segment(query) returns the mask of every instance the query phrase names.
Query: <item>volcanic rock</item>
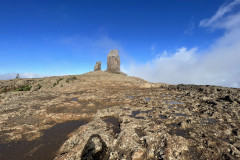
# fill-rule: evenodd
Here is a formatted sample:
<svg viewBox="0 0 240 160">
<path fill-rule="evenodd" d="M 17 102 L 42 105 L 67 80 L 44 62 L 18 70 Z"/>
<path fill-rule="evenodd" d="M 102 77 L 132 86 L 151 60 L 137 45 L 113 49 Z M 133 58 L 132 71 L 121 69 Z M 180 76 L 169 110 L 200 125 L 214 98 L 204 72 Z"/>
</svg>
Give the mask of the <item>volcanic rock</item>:
<svg viewBox="0 0 240 160">
<path fill-rule="evenodd" d="M 120 62 L 119 51 L 116 49 L 114 49 L 110 51 L 107 57 L 107 71 L 109 72 L 116 73 L 120 73 Z"/>
<path fill-rule="evenodd" d="M 169 160 L 177 159 L 186 160 L 194 159 L 205 160 L 225 159 L 236 160 L 240 159 L 240 89 L 216 86 L 196 85 L 171 85 L 160 83 L 151 83 L 136 77 L 132 77 L 121 74 L 114 74 L 102 71 L 92 72 L 81 75 L 77 75 L 31 79 L 19 79 L 0 81 L 0 159 L 20 160 L 25 159 L 36 159 L 40 156 L 44 159 L 53 159 L 57 160 L 70 159 L 109 159 L 114 160 L 125 159 L 146 160 L 144 159 Z"/>
<path fill-rule="evenodd" d="M 94 71 L 100 71 L 101 69 L 101 61 L 97 61 L 99 62 L 96 62 L 94 69 Z"/>
</svg>

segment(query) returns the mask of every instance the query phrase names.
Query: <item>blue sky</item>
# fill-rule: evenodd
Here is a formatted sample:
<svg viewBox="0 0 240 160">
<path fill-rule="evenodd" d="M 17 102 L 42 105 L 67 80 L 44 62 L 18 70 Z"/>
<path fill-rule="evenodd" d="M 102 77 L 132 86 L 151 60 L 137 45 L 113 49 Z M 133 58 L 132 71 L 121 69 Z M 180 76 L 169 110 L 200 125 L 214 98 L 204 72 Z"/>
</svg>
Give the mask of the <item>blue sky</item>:
<svg viewBox="0 0 240 160">
<path fill-rule="evenodd" d="M 216 62 L 214 56 L 219 57 L 225 57 L 225 53 L 216 53 L 221 47 L 233 40 L 235 45 L 227 48 L 221 48 L 227 54 L 233 50 L 239 45 L 239 39 L 234 37 L 230 40 L 228 34 L 234 33 L 238 34 L 239 23 L 237 22 L 237 17 L 240 9 L 239 0 L 216 0 L 212 1 L 206 0 L 130 0 L 73 0 L 69 1 L 63 0 L 38 0 L 34 1 L 30 0 L 0 0 L 0 54 L 1 58 L 0 79 L 2 75 L 6 80 L 7 74 L 19 73 L 26 77 L 33 77 L 47 75 L 55 75 L 78 74 L 92 71 L 96 61 L 102 61 L 102 67 L 106 70 L 106 58 L 109 51 L 114 48 L 119 49 L 121 60 L 122 70 L 130 75 L 138 76 L 153 82 L 178 83 L 211 84 L 238 87 L 240 87 L 239 78 L 240 74 L 236 69 L 238 65 L 229 60 L 230 69 L 227 66 L 227 71 L 223 72 L 220 63 L 222 59 Z M 239 57 L 239 52 L 233 52 L 233 56 Z M 196 71 L 184 69 L 197 67 Z M 229 70 L 232 72 L 231 76 L 227 75 Z M 198 71 L 200 75 L 192 74 Z M 206 73 L 209 69 L 213 72 Z M 215 63 L 217 65 L 208 65 Z"/>
</svg>

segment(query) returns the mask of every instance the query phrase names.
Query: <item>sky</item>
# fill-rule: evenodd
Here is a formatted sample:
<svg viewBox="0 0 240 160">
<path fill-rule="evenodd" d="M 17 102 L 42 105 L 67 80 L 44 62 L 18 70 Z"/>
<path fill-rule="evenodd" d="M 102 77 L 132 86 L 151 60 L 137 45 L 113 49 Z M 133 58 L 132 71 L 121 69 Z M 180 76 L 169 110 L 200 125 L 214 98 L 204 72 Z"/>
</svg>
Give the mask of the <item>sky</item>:
<svg viewBox="0 0 240 160">
<path fill-rule="evenodd" d="M 56 0 L 0 0 L 0 79 L 6 79 L 15 78 L 16 73 L 19 73 L 21 78 L 30 78 L 59 75 L 82 74 L 93 70 L 96 61 L 102 61 L 102 70 L 105 70 L 107 65 L 107 55 L 111 49 L 118 49 L 121 60 L 121 70 L 131 76 L 135 76 L 140 77 L 151 82 L 160 82 L 174 84 L 206 84 L 240 88 L 240 0 L 144 0 Z"/>
</svg>

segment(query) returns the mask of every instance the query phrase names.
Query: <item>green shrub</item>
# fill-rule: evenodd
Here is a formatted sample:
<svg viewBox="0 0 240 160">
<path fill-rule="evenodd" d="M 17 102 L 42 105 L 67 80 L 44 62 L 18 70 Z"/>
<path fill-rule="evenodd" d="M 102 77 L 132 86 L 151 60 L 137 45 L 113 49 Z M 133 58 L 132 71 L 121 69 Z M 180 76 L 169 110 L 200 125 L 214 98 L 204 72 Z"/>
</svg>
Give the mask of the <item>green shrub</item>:
<svg viewBox="0 0 240 160">
<path fill-rule="evenodd" d="M 31 86 L 27 86 L 29 85 L 25 86 L 22 86 L 14 90 L 15 91 L 29 91 L 31 88 Z"/>
<path fill-rule="evenodd" d="M 64 79 L 62 78 L 61 78 L 57 80 L 57 84 L 59 84 L 60 81 Z"/>
<path fill-rule="evenodd" d="M 77 80 L 77 77 L 76 76 L 72 76 L 66 79 L 66 83 L 69 83 L 71 81 Z"/>
<path fill-rule="evenodd" d="M 70 78 L 73 80 L 77 80 L 77 78 L 78 77 L 74 76 Z"/>
</svg>

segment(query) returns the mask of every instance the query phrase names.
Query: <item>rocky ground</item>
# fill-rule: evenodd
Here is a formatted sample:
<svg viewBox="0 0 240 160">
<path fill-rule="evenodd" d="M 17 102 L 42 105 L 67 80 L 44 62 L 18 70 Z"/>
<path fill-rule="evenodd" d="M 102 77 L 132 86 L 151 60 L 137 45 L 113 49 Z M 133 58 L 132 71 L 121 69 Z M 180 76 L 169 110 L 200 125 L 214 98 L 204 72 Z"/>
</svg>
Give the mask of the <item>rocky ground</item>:
<svg viewBox="0 0 240 160">
<path fill-rule="evenodd" d="M 43 78 L 39 79 L 19 79 L 4 81 L 0 81 L 0 160 L 11 159 L 81 159 L 132 159 L 136 160 L 147 159 L 183 159 L 187 160 L 198 159 L 213 159 L 240 159 L 240 89 L 211 86 L 181 85 L 170 85 L 159 83 L 150 83 L 135 77 L 130 77 L 123 74 L 116 74 L 100 71 L 96 71 L 81 75 Z"/>
</svg>

